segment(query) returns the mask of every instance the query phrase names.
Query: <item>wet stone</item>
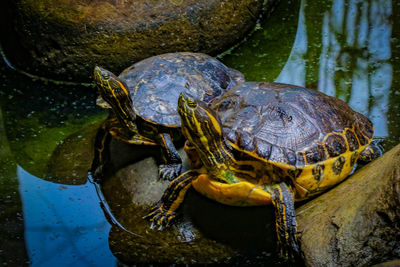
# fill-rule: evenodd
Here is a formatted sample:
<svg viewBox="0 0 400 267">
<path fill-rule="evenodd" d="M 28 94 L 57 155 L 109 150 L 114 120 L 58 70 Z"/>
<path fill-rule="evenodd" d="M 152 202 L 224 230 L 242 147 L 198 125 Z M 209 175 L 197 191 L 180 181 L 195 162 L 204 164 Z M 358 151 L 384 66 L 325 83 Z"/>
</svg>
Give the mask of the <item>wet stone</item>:
<svg viewBox="0 0 400 267">
<path fill-rule="evenodd" d="M 152 158 L 147 158 L 136 163 L 123 168 L 103 182 L 102 189 L 108 204 L 113 214 L 120 224 L 131 233 L 125 231 L 119 227 L 114 225 L 110 231 L 109 240 L 111 251 L 120 261 L 127 264 L 134 263 L 195 263 L 199 264 L 221 262 L 235 255 L 234 250 L 226 245 L 220 244 L 213 240 L 204 237 L 188 218 L 186 213 L 176 224 L 162 229 L 150 229 L 151 223 L 143 218 L 159 200 L 163 192 L 167 187 L 169 182 L 158 180 L 156 161 Z M 181 155 L 185 154 L 180 149 Z"/>
<path fill-rule="evenodd" d="M 47 163 L 47 170 L 43 178 L 45 180 L 57 183 L 75 185 L 87 183 L 87 175 L 91 165 L 94 153 L 94 138 L 98 128 L 102 122 L 101 120 L 96 123 L 90 125 L 71 135 L 66 138 L 56 147 Z"/>
<path fill-rule="evenodd" d="M 106 200 L 114 217 L 126 230 L 113 224 L 109 237 L 109 242 L 112 253 L 124 264 L 157 264 L 161 263 L 170 264 L 200 264 L 225 263 L 261 260 L 262 262 L 271 261 L 271 257 L 266 255 L 274 254 L 275 250 L 274 217 L 272 207 L 251 207 L 247 208 L 233 207 L 220 204 L 201 195 L 193 189 L 189 189 L 181 208 L 182 215 L 174 224 L 163 229 L 151 229 L 151 222 L 143 218 L 160 199 L 169 182 L 158 180 L 156 161 L 152 158 L 147 158 L 119 170 L 113 175 L 104 180 L 101 187 Z M 188 169 L 183 149 L 179 150 L 184 162 L 184 169 Z"/>
<path fill-rule="evenodd" d="M 260 15 L 271 9 L 271 5 L 277 0 L 196 1 L 192 0 L 186 1 L 164 0 L 157 1 L 139 0 L 114 1 L 108 0 L 91 1 L 87 0 L 69 1 L 37 0 L 5 1 L 2 23 L 8 24 L 1 29 L 2 36 L 8 36 L 2 40 L 2 47 L 12 63 L 24 70 L 42 76 L 64 80 L 91 81 L 93 65 L 99 65 L 118 73 L 131 64 L 147 57 L 168 52 L 185 51 L 202 52 L 215 55 L 232 46 L 253 29 Z"/>
</svg>

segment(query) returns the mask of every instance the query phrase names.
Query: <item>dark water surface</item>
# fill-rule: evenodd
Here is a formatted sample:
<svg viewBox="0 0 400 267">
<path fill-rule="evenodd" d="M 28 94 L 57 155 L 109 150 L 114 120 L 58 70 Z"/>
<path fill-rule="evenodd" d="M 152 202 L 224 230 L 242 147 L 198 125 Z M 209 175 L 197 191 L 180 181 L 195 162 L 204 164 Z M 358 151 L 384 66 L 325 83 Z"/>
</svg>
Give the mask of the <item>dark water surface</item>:
<svg viewBox="0 0 400 267">
<path fill-rule="evenodd" d="M 0 201 L 0 262 L 5 266 L 25 265 L 29 263 L 33 266 L 87 266 L 117 266 L 117 260 L 109 249 L 108 238 L 110 227 L 99 204 L 99 199 L 92 184 L 87 181 L 86 171 L 90 165 L 92 154 L 92 142 L 88 136 L 93 136 L 93 132 L 106 115 L 104 111 L 95 106 L 96 93 L 91 87 L 72 85 L 59 85 L 33 80 L 12 70 L 3 62 L 0 68 Z M 266 21 L 241 45 L 220 57 L 224 63 L 241 71 L 248 81 L 275 81 L 306 86 L 343 99 L 357 111 L 369 117 L 375 126 L 376 137 L 385 138 L 385 148 L 389 149 L 400 142 L 400 2 L 383 0 L 357 1 L 281 1 L 270 19 Z M 76 158 L 86 159 L 77 163 Z"/>
</svg>

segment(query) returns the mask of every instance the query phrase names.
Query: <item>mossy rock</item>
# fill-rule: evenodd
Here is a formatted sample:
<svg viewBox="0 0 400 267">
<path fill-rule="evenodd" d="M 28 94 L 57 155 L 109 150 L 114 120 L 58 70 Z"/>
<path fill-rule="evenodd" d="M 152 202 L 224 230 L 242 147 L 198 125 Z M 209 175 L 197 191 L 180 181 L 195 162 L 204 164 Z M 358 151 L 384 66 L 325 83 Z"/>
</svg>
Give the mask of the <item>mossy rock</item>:
<svg viewBox="0 0 400 267">
<path fill-rule="evenodd" d="M 123 1 L 107 0 L 80 0 L 76 1 L 58 0 L 7 0 L 2 10 L 2 27 L 1 42 L 6 54 L 12 63 L 23 70 L 43 76 L 65 80 L 90 81 L 93 65 L 100 65 L 116 73 L 135 62 L 154 55 L 168 52 L 187 51 L 202 52 L 214 55 L 233 45 L 254 27 L 257 20 L 264 11 L 269 10 L 276 0 L 223 0 L 205 1 L 159 0 L 155 1 L 141 0 L 127 0 Z"/>
</svg>

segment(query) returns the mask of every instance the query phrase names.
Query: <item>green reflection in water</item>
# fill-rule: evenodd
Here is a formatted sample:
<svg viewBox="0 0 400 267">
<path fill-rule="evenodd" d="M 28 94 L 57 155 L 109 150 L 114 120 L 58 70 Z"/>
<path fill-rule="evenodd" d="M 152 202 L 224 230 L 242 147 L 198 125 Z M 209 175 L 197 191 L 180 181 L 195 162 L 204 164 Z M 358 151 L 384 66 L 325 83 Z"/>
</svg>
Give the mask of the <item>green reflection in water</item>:
<svg viewBox="0 0 400 267">
<path fill-rule="evenodd" d="M 400 92 L 398 88 L 400 78 L 398 74 L 399 58 L 399 43 L 400 37 L 398 29 L 400 22 L 398 9 L 399 5 L 389 0 L 380 0 L 358 1 L 354 0 L 318 1 L 283 1 L 277 8 L 278 13 L 274 13 L 272 18 L 266 22 L 263 29 L 255 33 L 250 40 L 240 46 L 229 54 L 223 57 L 224 63 L 243 72 L 247 80 L 266 81 L 274 81 L 306 86 L 339 98 L 349 103 L 352 108 L 370 118 L 375 126 L 375 136 L 385 138 L 385 145 L 387 149 L 400 142 L 400 116 L 399 112 Z M 299 11 L 295 19 L 291 10 L 295 5 Z"/>
<path fill-rule="evenodd" d="M 295 0 L 289 1 L 281 1 L 270 18 L 266 20 L 262 28 L 256 31 L 248 40 L 228 54 L 223 57 L 222 61 L 227 65 L 242 72 L 248 81 L 270 81 L 276 78 L 283 67 L 289 55 L 296 35 L 298 15 L 300 1 Z"/>
<path fill-rule="evenodd" d="M 0 90 L 0 99 L 3 112 L 4 125 L 6 129 L 6 134 L 15 159 L 19 165 L 32 174 L 42 178 L 45 174 L 49 159 L 52 153 L 57 146 L 63 142 L 70 134 L 75 133 L 87 126 L 95 123 L 105 117 L 105 113 L 96 108 L 94 101 L 95 97 L 95 92 L 91 88 L 81 87 L 74 85 L 60 86 L 32 80 L 8 69 L 3 65 L 2 74 L 4 83 Z"/>
</svg>

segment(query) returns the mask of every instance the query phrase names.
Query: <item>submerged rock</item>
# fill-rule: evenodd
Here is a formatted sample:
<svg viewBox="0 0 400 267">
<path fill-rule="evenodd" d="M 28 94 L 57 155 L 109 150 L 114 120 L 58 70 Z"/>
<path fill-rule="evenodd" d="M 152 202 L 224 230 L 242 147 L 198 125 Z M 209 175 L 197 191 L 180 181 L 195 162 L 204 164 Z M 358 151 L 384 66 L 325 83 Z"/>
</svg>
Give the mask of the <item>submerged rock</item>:
<svg viewBox="0 0 400 267">
<path fill-rule="evenodd" d="M 94 153 L 94 139 L 98 129 L 103 122 L 101 120 L 98 122 L 90 125 L 73 134 L 70 135 L 57 146 L 52 153 L 47 165 L 47 170 L 42 179 L 62 184 L 68 184 L 75 185 L 87 183 L 88 171 L 91 165 Z"/>
<path fill-rule="evenodd" d="M 151 223 L 143 218 L 157 202 L 168 185 L 168 181 L 158 181 L 157 166 L 153 158 L 146 158 L 119 171 L 114 175 L 103 182 L 102 191 L 113 215 L 126 230 L 114 225 L 110 231 L 109 240 L 110 247 L 115 256 L 124 263 L 165 263 L 202 264 L 224 262 L 237 253 L 228 246 L 217 242 L 204 236 L 192 223 L 187 214 L 175 224 L 162 230 L 150 229 Z M 180 150 L 182 157 L 185 154 Z"/>
<path fill-rule="evenodd" d="M 382 262 L 400 258 L 400 145 L 397 146 L 376 160 L 362 168 L 341 184 L 323 195 L 307 203 L 296 210 L 299 232 L 301 232 L 301 248 L 304 254 L 307 266 L 368 266 Z"/>
<path fill-rule="evenodd" d="M 2 10 L 2 25 L 8 25 L 1 28 L 2 37 L 1 42 L 7 56 L 14 65 L 26 71 L 51 78 L 88 81 L 94 65 L 99 65 L 118 73 L 124 68 L 144 58 L 168 52 L 185 51 L 203 52 L 215 55 L 234 44 L 253 28 L 260 15 L 271 7 L 276 0 L 231 0 L 202 1 L 162 0 L 153 1 L 143 0 L 133 0 L 119 1 L 105 0 L 91 1 L 87 0 L 71 1 L 45 0 L 7 0 Z"/>
<path fill-rule="evenodd" d="M 84 127 L 77 132 L 73 133 L 63 140 L 53 151 L 50 158 L 47 161 L 47 167 L 45 173 L 42 178 L 49 181 L 64 184 L 83 184 L 87 183 L 88 173 L 91 167 L 94 155 L 94 141 L 98 130 L 102 123 L 104 123 L 104 118 Z M 116 139 L 112 138 L 110 145 L 110 153 L 114 155 L 109 163 L 107 167 L 107 173 L 111 173 L 121 168 L 150 156 L 154 156 L 159 152 L 159 148 L 155 146 L 150 146 L 130 145 Z"/>
</svg>

